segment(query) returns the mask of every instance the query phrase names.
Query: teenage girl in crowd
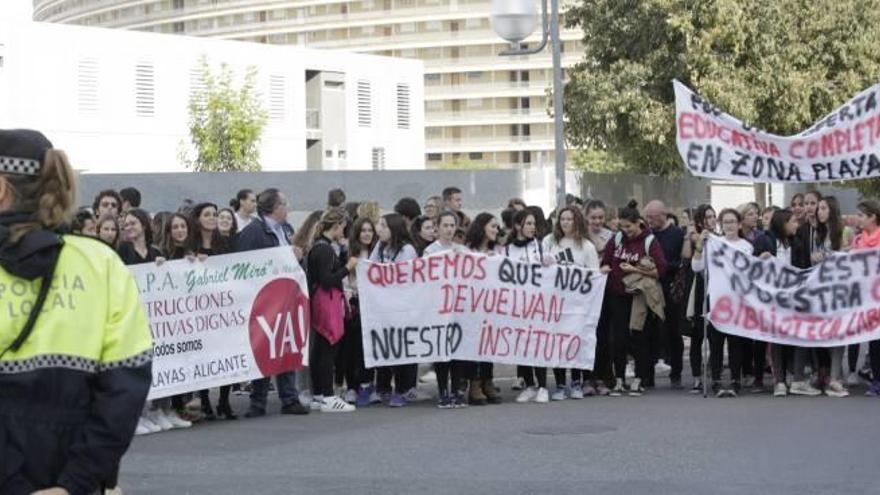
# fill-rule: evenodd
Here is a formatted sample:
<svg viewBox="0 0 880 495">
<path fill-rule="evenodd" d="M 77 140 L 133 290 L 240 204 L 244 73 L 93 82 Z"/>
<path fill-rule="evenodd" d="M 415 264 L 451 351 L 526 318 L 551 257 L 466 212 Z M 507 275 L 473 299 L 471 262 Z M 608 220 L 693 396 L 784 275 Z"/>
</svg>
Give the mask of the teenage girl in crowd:
<svg viewBox="0 0 880 495">
<path fill-rule="evenodd" d="M 307 270 L 311 298 L 318 297 L 318 290 L 343 295 L 343 281 L 356 267 L 359 258 L 349 258 L 345 265 L 333 247 L 343 239 L 347 219 L 341 209 L 331 209 L 324 213 L 315 227 L 315 238 L 307 255 Z M 320 331 L 313 330 L 311 334 L 310 357 L 310 369 L 313 388 L 312 410 L 324 412 L 354 412 L 356 407 L 333 394 L 334 367 L 341 340 L 334 342 Z M 341 299 L 331 299 L 332 295 L 326 299 L 327 305 L 318 307 L 312 306 L 318 311 L 327 311 L 327 314 L 312 315 L 313 321 L 320 319 L 335 327 L 343 328 L 344 308 L 345 301 Z M 335 308 L 327 307 L 337 301 L 340 305 Z M 330 319 L 338 319 L 331 323 Z"/>
<path fill-rule="evenodd" d="M 711 324 L 707 324 L 707 330 L 710 343 L 710 357 L 712 381 L 712 390 L 716 397 L 737 397 L 741 392 L 741 385 L 744 351 L 746 346 L 744 338 L 719 332 Z M 739 212 L 733 209 L 723 209 L 718 218 L 724 239 L 739 251 L 750 255 L 754 255 L 754 247 L 750 242 L 740 236 L 740 231 L 742 218 Z M 708 230 L 704 230 L 697 243 L 692 261 L 692 268 L 695 273 L 702 273 L 706 268 L 706 261 L 703 253 L 708 239 L 711 234 Z M 723 387 L 721 383 L 721 377 L 723 370 L 724 344 L 727 340 L 729 366 L 730 370 L 730 383 L 728 387 Z"/>
<path fill-rule="evenodd" d="M 583 372 L 584 388 L 584 396 L 590 396 L 596 395 L 605 396 L 610 394 L 610 387 L 613 386 L 614 377 L 611 354 L 610 321 L 606 285 L 606 295 L 603 299 L 603 305 L 596 331 L 597 336 L 594 366 L 594 370 Z M 587 203 L 585 207 L 587 226 L 587 238 L 597 251 L 597 258 L 601 260 L 609 240 L 614 236 L 614 232 L 606 227 L 607 208 L 601 200 L 592 200 Z"/>
<path fill-rule="evenodd" d="M 464 361 L 451 361 L 449 362 L 436 362 L 434 366 L 437 378 L 438 394 L 438 408 L 445 409 L 465 407 L 467 403 L 464 399 L 464 378 L 466 369 Z M 465 251 L 464 247 L 454 243 L 453 239 L 457 228 L 458 215 L 450 211 L 444 211 L 437 216 L 437 239 L 424 249 L 423 255 L 428 256 L 449 251 Z M 419 220 L 414 225 L 414 231 L 416 231 Z M 421 226 L 423 230 L 425 221 Z"/>
<path fill-rule="evenodd" d="M 350 270 L 349 275 L 343 280 L 343 287 L 350 306 L 351 316 L 346 322 L 341 351 L 345 357 L 346 366 L 345 380 L 349 389 L 357 386 L 356 399 L 356 405 L 361 408 L 381 401 L 373 386 L 375 371 L 365 369 L 363 351 L 362 331 L 356 270 Z M 351 260 L 359 261 L 363 259 L 368 259 L 377 242 L 376 227 L 372 220 L 368 217 L 360 217 L 354 223 L 351 229 L 348 245 L 348 255 Z M 351 403 L 351 397 L 347 396 L 346 400 Z"/>
<path fill-rule="evenodd" d="M 610 239 L 603 252 L 602 271 L 608 274 L 606 298 L 609 302 L 609 309 L 612 338 L 614 369 L 616 378 L 614 387 L 611 392 L 611 396 L 621 396 L 625 390 L 625 372 L 628 350 L 635 360 L 636 377 L 630 385 L 629 396 L 640 396 L 644 394 L 643 382 L 649 376 L 651 363 L 649 352 L 649 340 L 645 330 L 635 330 L 630 328 L 630 321 L 633 298 L 625 289 L 624 277 L 631 273 L 636 273 L 659 280 L 665 272 L 666 264 L 660 243 L 656 241 L 651 241 L 646 253 L 646 240 L 650 233 L 639 212 L 636 201 L 631 201 L 619 214 L 619 224 L 621 231 Z M 639 265 L 647 257 L 654 263 L 654 269 L 648 269 Z"/>
<path fill-rule="evenodd" d="M 238 231 L 235 212 L 229 208 L 222 208 L 218 214 L 218 229 L 221 235 L 226 238 L 230 238 L 235 235 Z"/>
<path fill-rule="evenodd" d="M 705 273 L 695 273 L 694 280 L 688 303 L 688 315 L 693 315 L 693 322 L 689 355 L 692 374 L 694 381 L 691 393 L 696 394 L 702 393 L 703 389 L 702 375 L 703 365 L 703 346 L 705 335 L 705 328 L 706 322 L 704 316 L 705 290 Z M 694 229 L 689 235 L 688 241 L 690 245 L 692 256 L 696 253 L 698 244 L 702 243 L 707 236 L 717 233 L 717 220 L 715 211 L 709 204 L 702 204 L 695 209 L 693 217 Z"/>
<path fill-rule="evenodd" d="M 496 245 L 500 228 L 499 224 L 493 215 L 484 212 L 477 215 L 470 224 L 465 236 L 465 247 L 472 252 L 492 256 L 496 254 Z M 494 365 L 490 362 L 471 362 L 466 364 L 466 374 L 470 382 L 470 392 L 471 404 L 477 405 L 481 403 L 500 404 L 502 400 L 494 383 Z M 463 407 L 467 402 L 461 393 L 457 393 L 452 406 Z"/>
<path fill-rule="evenodd" d="M 823 259 L 824 251 L 817 214 L 818 205 L 823 196 L 817 191 L 809 191 L 803 194 L 804 215 L 792 250 L 792 264 L 798 268 L 809 268 Z M 813 361 L 815 352 L 811 348 L 799 347 L 794 350 L 794 364 L 793 379 L 789 392 L 795 395 L 816 396 L 821 395 L 822 391 L 811 384 L 809 378 L 806 374 L 806 367 L 809 363 L 814 362 L 812 369 L 817 369 L 818 361 Z"/>
<path fill-rule="evenodd" d="M 435 227 L 434 220 L 427 216 L 422 215 L 417 217 L 413 222 L 411 229 L 411 236 L 414 248 L 419 256 L 422 256 L 429 245 L 435 241 Z"/>
<path fill-rule="evenodd" d="M 766 242 L 762 242 L 755 250 L 755 255 L 763 259 L 774 258 L 788 266 L 792 266 L 791 259 L 792 246 L 799 224 L 790 209 L 775 211 L 772 216 L 765 235 Z M 785 396 L 789 393 L 786 381 L 786 373 L 793 369 L 791 365 L 794 350 L 791 346 L 773 343 L 771 349 L 773 366 L 774 396 Z"/>
<path fill-rule="evenodd" d="M 96 224 L 96 233 L 98 238 L 115 250 L 119 247 L 120 233 L 118 220 L 116 216 L 109 214 L 105 214 L 99 218 Z"/>
<path fill-rule="evenodd" d="M 570 206 L 560 210 L 557 222 L 552 233 L 546 236 L 543 241 L 543 251 L 556 259 L 556 263 L 579 266 L 592 271 L 599 271 L 599 260 L 595 246 L 587 238 L 587 228 L 583 216 L 578 208 Z M 566 368 L 553 368 L 556 388 L 550 399 L 557 401 L 565 399 L 567 394 L 573 399 L 582 399 L 584 395 L 582 370 L 571 369 L 571 382 L 566 388 Z"/>
<path fill-rule="evenodd" d="M 790 202 L 790 208 L 795 219 L 798 222 L 799 226 L 803 224 L 804 220 L 804 194 L 800 193 L 796 193 L 792 198 Z"/>
<path fill-rule="evenodd" d="M 505 256 L 524 263 L 549 265 L 555 262 L 554 258 L 543 250 L 543 246 L 536 236 L 537 232 L 537 218 L 532 209 L 528 208 L 516 212 L 513 217 L 513 226 L 514 230 L 507 244 L 501 251 Z M 549 403 L 549 392 L 547 388 L 547 367 L 517 366 L 517 374 L 524 382 L 526 387 L 519 395 L 516 400 L 519 404 L 532 401 L 540 403 Z M 473 391 L 470 398 L 474 398 Z"/>
<path fill-rule="evenodd" d="M 408 261 L 419 257 L 410 240 L 403 215 L 393 213 L 382 216 L 377 226 L 378 242 L 370 256 L 370 261 L 381 263 L 390 263 Z M 390 392 L 389 407 L 402 407 L 406 405 L 406 400 L 404 396 L 414 397 L 418 365 L 397 365 L 386 368 L 386 370 L 378 369 L 377 387 L 380 393 Z M 394 380 L 394 389 L 391 393 L 390 377 Z"/>
<path fill-rule="evenodd" d="M 874 249 L 880 248 L 880 202 L 873 200 L 860 202 L 857 208 L 857 219 L 861 232 L 853 241 L 851 250 Z M 880 396 L 880 340 L 874 340 L 869 343 L 869 357 L 873 378 L 873 380 L 865 395 L 876 397 Z"/>
<path fill-rule="evenodd" d="M 820 262 L 833 253 L 849 251 L 852 240 L 852 232 L 844 226 L 839 203 L 834 196 L 826 196 L 819 201 L 816 212 L 818 232 L 818 244 L 816 260 Z M 826 395 L 833 397 L 847 397 L 849 393 L 844 386 L 843 377 L 843 361 L 846 345 L 817 350 L 823 358 L 820 368 L 824 371 L 830 365 L 830 370 L 823 377 L 829 379 L 823 388 Z"/>
<path fill-rule="evenodd" d="M 231 251 L 231 246 L 228 238 L 223 237 L 218 230 L 218 207 L 212 203 L 201 203 L 194 206 L 190 214 L 190 224 L 193 228 L 193 251 L 199 259 L 203 260 L 210 256 L 226 254 Z M 211 405 L 209 390 L 203 390 L 199 393 L 201 404 L 202 412 L 207 420 L 213 420 L 218 415 L 228 420 L 238 419 L 231 407 L 229 399 L 231 388 L 230 385 L 220 387 L 220 395 L 216 415 Z"/>
<path fill-rule="evenodd" d="M 237 232 L 242 230 L 252 222 L 257 213 L 257 201 L 256 194 L 250 189 L 242 189 L 237 194 L 235 198 L 230 201 L 229 205 L 235 212 Z"/>
</svg>

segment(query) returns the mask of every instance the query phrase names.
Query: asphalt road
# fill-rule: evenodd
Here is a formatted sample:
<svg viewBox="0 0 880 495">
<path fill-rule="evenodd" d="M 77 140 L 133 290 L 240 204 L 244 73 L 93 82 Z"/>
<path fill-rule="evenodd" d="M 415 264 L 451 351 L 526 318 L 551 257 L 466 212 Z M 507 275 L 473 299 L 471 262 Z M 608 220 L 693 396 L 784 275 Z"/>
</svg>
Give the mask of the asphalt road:
<svg viewBox="0 0 880 495">
<path fill-rule="evenodd" d="M 588 494 L 862 494 L 880 494 L 877 458 L 880 442 L 880 401 L 862 396 L 863 387 L 846 399 L 786 397 L 746 394 L 736 399 L 708 399 L 669 389 L 666 379 L 659 379 L 657 388 L 641 398 L 592 398 L 539 405 L 514 403 L 509 381 L 504 381 L 505 404 L 456 410 L 438 410 L 431 401 L 396 410 L 385 407 L 364 408 L 349 414 L 312 414 L 305 417 L 279 416 L 277 402 L 270 404 L 270 414 L 264 418 L 210 423 L 136 439 L 122 465 L 121 484 L 126 494 L 436 494 Z M 232 404 L 240 413 L 247 407 L 243 396 Z"/>
</svg>

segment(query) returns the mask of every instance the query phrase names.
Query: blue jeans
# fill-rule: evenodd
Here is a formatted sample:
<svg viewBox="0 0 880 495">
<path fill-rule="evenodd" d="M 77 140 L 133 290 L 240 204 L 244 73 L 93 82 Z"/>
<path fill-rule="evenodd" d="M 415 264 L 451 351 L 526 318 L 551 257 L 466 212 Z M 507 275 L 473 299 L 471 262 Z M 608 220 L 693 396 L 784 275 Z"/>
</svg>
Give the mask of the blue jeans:
<svg viewBox="0 0 880 495">
<path fill-rule="evenodd" d="M 298 392 L 295 387 L 295 372 L 288 372 L 276 376 L 276 383 L 277 391 L 283 407 L 298 402 Z M 253 410 L 265 411 L 266 409 L 269 384 L 269 377 L 252 381 L 252 390 L 250 396 L 250 408 Z"/>
</svg>

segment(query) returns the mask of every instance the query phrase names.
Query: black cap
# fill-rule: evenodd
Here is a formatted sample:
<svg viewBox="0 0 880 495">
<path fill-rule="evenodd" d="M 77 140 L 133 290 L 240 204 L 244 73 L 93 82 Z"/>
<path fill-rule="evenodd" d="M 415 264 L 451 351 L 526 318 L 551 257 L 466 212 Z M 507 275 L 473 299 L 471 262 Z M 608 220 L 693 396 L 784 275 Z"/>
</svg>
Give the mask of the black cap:
<svg viewBox="0 0 880 495">
<path fill-rule="evenodd" d="M 0 130 L 0 173 L 6 173 L 26 175 L 39 175 L 46 152 L 53 148 L 52 144 L 42 133 L 33 130 L 17 129 L 15 130 Z"/>
</svg>

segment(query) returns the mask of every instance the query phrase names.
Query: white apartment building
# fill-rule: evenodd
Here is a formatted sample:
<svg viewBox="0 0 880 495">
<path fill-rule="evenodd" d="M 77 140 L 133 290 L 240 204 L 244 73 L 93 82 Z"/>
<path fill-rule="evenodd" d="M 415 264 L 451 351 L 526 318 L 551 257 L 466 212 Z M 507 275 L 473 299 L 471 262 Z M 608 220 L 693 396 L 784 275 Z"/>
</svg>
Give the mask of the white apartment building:
<svg viewBox="0 0 880 495">
<path fill-rule="evenodd" d="M 424 60 L 424 96 L 426 152 L 425 160 L 429 167 L 454 164 L 490 164 L 498 166 L 528 166 L 553 163 L 553 124 L 548 112 L 548 91 L 552 86 L 552 64 L 549 50 L 533 56 L 498 57 L 509 46 L 497 37 L 489 25 L 490 0 L 33 0 L 35 20 L 249 41 L 271 44 L 349 51 Z M 563 29 L 563 67 L 570 67 L 580 59 L 582 31 Z M 534 44 L 541 37 L 537 32 L 525 42 Z"/>
<path fill-rule="evenodd" d="M 22 21 L 0 8 L 0 128 L 24 127 L 42 130 L 58 148 L 67 150 L 76 168 L 89 172 L 169 172 L 186 170 L 178 156 L 189 142 L 189 100 L 204 83 L 197 62 L 204 56 L 215 71 L 223 62 L 241 77 L 250 66 L 256 69 L 256 92 L 267 117 L 260 148 L 262 170 L 371 170 L 424 168 L 424 115 L 422 106 L 424 73 L 422 62 L 363 54 L 128 31 Z"/>
</svg>

